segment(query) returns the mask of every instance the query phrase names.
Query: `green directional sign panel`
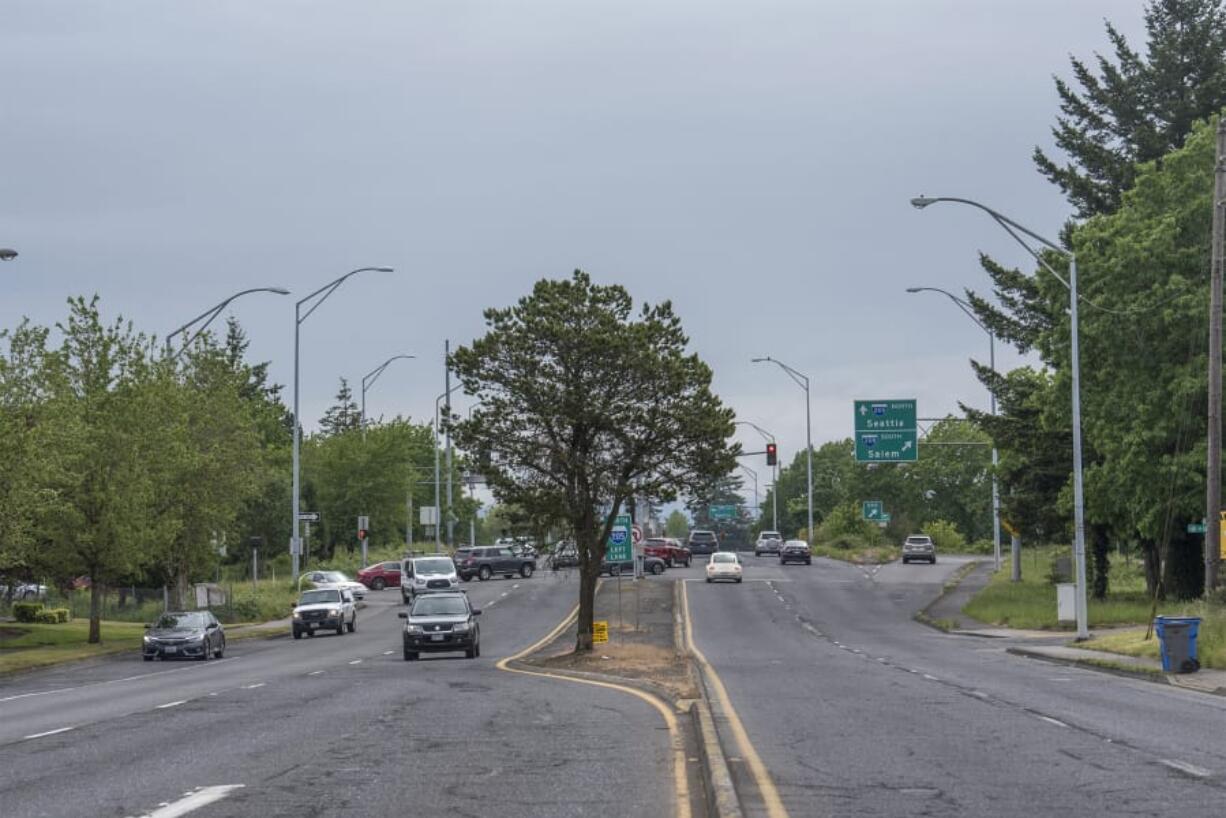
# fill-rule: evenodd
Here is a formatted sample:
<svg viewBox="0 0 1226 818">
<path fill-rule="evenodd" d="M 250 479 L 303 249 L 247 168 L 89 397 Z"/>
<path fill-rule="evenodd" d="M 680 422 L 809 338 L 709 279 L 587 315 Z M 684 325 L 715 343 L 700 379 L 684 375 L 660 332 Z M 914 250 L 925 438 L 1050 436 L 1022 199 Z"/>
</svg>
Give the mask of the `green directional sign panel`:
<svg viewBox="0 0 1226 818">
<path fill-rule="evenodd" d="M 856 432 L 856 460 L 862 462 L 909 462 L 917 460 L 917 435 L 915 429 L 898 432 Z"/>
<path fill-rule="evenodd" d="M 631 519 L 629 515 L 617 515 L 614 525 L 606 545 L 605 559 L 609 561 L 626 561 L 632 559 Z"/>
<path fill-rule="evenodd" d="M 855 455 L 857 462 L 916 462 L 918 455 L 918 430 L 916 400 L 911 399 L 854 400 Z"/>
<path fill-rule="evenodd" d="M 709 508 L 709 516 L 714 520 L 731 520 L 736 518 L 736 506 L 731 504 L 722 504 L 720 505 L 711 505 Z"/>
<path fill-rule="evenodd" d="M 916 430 L 917 426 L 916 400 L 912 399 L 891 399 L 889 400 L 858 400 L 854 401 L 855 431 L 860 432 Z"/>
<path fill-rule="evenodd" d="M 862 515 L 864 520 L 871 521 L 877 521 L 881 519 L 884 513 L 882 501 L 876 500 L 872 501 L 864 501 L 862 504 Z"/>
</svg>

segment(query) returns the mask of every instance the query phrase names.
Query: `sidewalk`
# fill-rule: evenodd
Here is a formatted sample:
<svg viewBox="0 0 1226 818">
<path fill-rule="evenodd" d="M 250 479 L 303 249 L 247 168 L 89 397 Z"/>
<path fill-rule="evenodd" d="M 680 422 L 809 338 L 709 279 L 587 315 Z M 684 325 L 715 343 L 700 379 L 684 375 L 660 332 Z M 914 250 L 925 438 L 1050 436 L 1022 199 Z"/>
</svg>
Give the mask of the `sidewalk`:
<svg viewBox="0 0 1226 818">
<path fill-rule="evenodd" d="M 1113 671 L 1182 688 L 1218 695 L 1226 696 L 1226 671 L 1208 669 L 1189 674 L 1163 673 L 1160 660 L 1147 657 L 1136 657 L 1088 649 L 1063 646 L 1026 645 L 1022 646 L 1011 646 L 1006 650 L 1011 654 L 1098 670 Z"/>
</svg>

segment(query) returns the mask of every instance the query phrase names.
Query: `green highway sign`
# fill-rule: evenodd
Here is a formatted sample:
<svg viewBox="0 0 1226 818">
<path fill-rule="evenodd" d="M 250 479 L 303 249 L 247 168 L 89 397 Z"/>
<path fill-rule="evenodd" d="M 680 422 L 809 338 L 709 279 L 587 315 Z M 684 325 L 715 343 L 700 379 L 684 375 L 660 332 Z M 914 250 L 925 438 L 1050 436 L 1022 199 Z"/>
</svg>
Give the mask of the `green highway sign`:
<svg viewBox="0 0 1226 818">
<path fill-rule="evenodd" d="M 917 403 L 915 399 L 854 400 L 855 455 L 857 462 L 912 462 L 918 459 L 918 440 Z"/>
<path fill-rule="evenodd" d="M 876 500 L 872 501 L 863 501 L 862 506 L 862 515 L 864 520 L 871 521 L 877 521 L 881 519 L 884 514 L 882 501 Z"/>
<path fill-rule="evenodd" d="M 855 431 L 860 432 L 916 430 L 917 426 L 916 399 L 896 399 L 894 400 L 854 400 Z"/>
<path fill-rule="evenodd" d="M 736 506 L 731 504 L 722 504 L 720 505 L 711 505 L 709 508 L 709 515 L 712 520 L 731 520 L 736 518 Z"/>
<path fill-rule="evenodd" d="M 632 559 L 631 519 L 629 515 L 617 515 L 614 525 L 606 545 L 605 559 L 609 561 L 626 561 Z"/>
<path fill-rule="evenodd" d="M 882 432 L 876 433 L 858 432 L 856 436 L 856 460 L 860 462 L 911 462 L 917 460 L 917 433 L 913 429 L 900 432 Z"/>
<path fill-rule="evenodd" d="M 1202 522 L 1200 523 L 1189 523 L 1186 527 L 1187 533 L 1192 534 L 1204 534 L 1206 531 L 1206 524 Z"/>
</svg>

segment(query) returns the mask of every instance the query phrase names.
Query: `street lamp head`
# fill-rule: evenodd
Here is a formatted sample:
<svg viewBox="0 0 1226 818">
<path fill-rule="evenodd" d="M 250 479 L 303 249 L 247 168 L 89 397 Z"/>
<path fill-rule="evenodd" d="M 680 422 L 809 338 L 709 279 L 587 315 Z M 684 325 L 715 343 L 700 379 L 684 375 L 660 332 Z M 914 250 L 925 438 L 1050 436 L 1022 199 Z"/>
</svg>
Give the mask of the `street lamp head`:
<svg viewBox="0 0 1226 818">
<path fill-rule="evenodd" d="M 911 199 L 910 201 L 911 205 L 917 209 L 922 209 L 938 201 L 937 199 L 923 196 L 919 196 Z"/>
<path fill-rule="evenodd" d="M 912 293 L 916 293 L 920 292 L 924 288 L 916 287 L 908 287 L 905 292 Z"/>
<path fill-rule="evenodd" d="M 372 268 L 374 271 L 387 273 L 394 272 L 394 268 L 385 266 L 376 267 Z"/>
<path fill-rule="evenodd" d="M 290 291 L 287 289 L 278 287 L 268 288 L 268 291 L 276 294 L 283 295 L 289 295 Z"/>
<path fill-rule="evenodd" d="M 751 359 L 751 362 L 757 363 L 758 362 L 765 362 L 773 360 L 769 357 L 756 357 Z"/>
<path fill-rule="evenodd" d="M 0 260 L 6 261 L 14 259 L 18 256 L 18 252 L 10 248 L 0 248 Z"/>
</svg>

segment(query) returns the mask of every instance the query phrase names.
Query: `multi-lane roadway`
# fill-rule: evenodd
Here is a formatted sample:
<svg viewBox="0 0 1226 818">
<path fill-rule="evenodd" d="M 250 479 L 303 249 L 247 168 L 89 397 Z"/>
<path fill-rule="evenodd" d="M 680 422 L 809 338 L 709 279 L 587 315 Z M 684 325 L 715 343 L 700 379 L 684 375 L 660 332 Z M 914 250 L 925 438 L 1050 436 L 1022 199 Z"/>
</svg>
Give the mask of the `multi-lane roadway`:
<svg viewBox="0 0 1226 818">
<path fill-rule="evenodd" d="M 573 575 L 542 572 L 532 578 L 468 584 L 469 595 L 482 610 L 483 657 L 446 656 L 405 663 L 399 652 L 398 591 L 370 594 L 355 635 L 232 642 L 224 661 L 144 664 L 135 654 L 0 680 L 0 802 L 5 816 L 278 815 L 668 816 L 680 813 L 668 730 L 655 707 L 616 690 L 500 671 L 497 662 L 531 645 L 568 615 L 578 590 Z M 819 559 L 807 567 L 745 556 L 745 583 L 707 586 L 702 561 L 644 582 L 684 581 L 692 643 L 706 663 L 725 755 L 747 815 L 1220 815 L 1226 812 L 1225 698 L 1009 656 L 1000 641 L 943 634 L 912 621 L 911 615 L 934 596 L 960 561 L 869 569 Z"/>
</svg>

